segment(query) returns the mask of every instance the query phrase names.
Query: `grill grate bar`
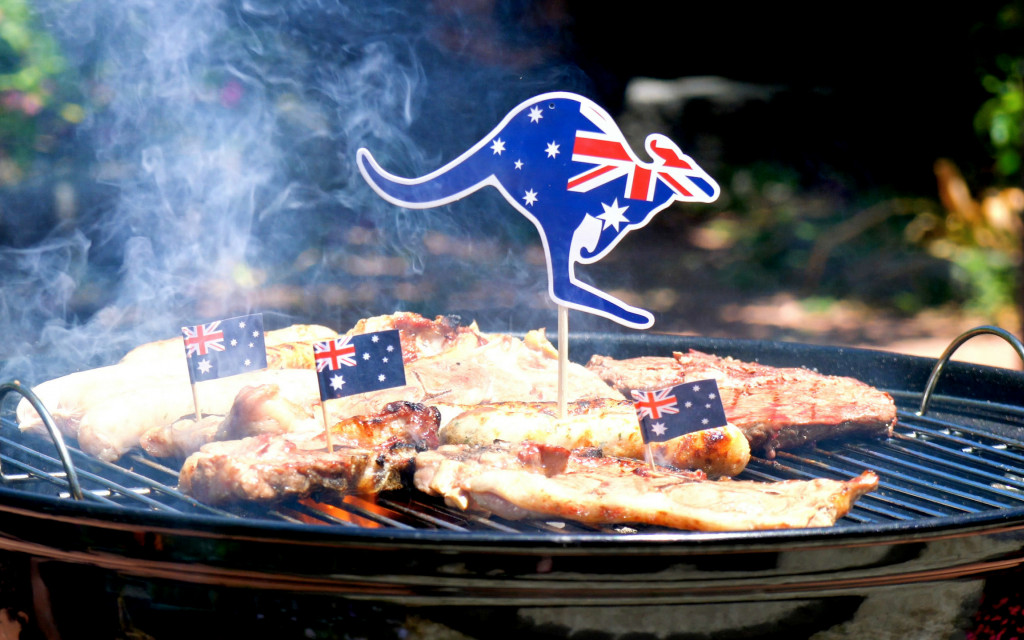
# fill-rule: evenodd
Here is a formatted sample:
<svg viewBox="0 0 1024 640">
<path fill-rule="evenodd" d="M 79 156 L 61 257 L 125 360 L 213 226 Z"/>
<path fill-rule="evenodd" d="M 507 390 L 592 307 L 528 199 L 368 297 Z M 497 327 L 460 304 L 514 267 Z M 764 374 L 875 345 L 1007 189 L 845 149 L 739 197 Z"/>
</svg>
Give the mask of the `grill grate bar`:
<svg viewBox="0 0 1024 640">
<path fill-rule="evenodd" d="M 379 503 L 393 510 L 409 517 L 417 519 L 429 525 L 434 528 L 439 528 L 454 531 L 466 531 L 466 528 L 451 523 L 441 518 L 436 517 L 428 513 L 423 509 L 416 510 L 398 502 L 385 498 L 381 498 Z"/>
<path fill-rule="evenodd" d="M 75 467 L 80 482 L 84 484 L 88 482 L 98 485 L 115 494 L 159 510 L 166 510 L 179 513 L 177 509 L 141 494 L 130 488 L 121 485 L 81 467 Z M 0 444 L 14 449 L 28 457 L 38 460 L 55 467 L 62 467 L 61 463 L 57 459 L 4 437 L 0 437 Z M 31 466 L 11 457 L 3 456 L 3 464 L 18 466 L 27 471 Z M 84 494 L 105 503 L 117 505 L 118 503 L 87 489 Z M 39 478 L 53 477 L 51 474 L 41 469 L 37 469 Z M 63 488 L 68 489 L 67 479 L 58 482 Z"/>
<path fill-rule="evenodd" d="M 1013 451 L 1010 447 L 1018 448 L 1019 444 L 1004 441 L 984 442 L 966 439 L 942 430 L 932 430 L 918 428 L 904 433 L 895 432 L 894 437 L 906 444 L 914 443 L 921 448 L 928 448 L 946 453 L 949 457 L 960 457 L 969 464 L 978 460 L 977 454 L 984 454 L 986 463 L 991 466 L 1010 472 L 1017 472 L 1024 468 L 1024 456 Z"/>
<path fill-rule="evenodd" d="M 949 473 L 940 472 L 931 467 L 902 458 L 868 450 L 855 451 L 853 453 L 860 453 L 862 457 L 849 456 L 836 453 L 831 454 L 847 462 L 863 461 L 864 465 L 875 469 L 881 477 L 886 478 L 885 486 L 892 491 L 905 495 L 910 499 L 941 506 L 955 512 L 973 513 L 984 509 L 949 500 L 944 496 L 956 496 L 969 503 L 975 503 L 985 508 L 1006 508 L 1017 505 L 1007 502 L 1002 502 L 972 493 L 963 487 L 987 490 L 988 486 L 965 480 Z M 904 472 L 908 469 L 916 471 L 926 476 L 940 479 L 941 492 L 934 491 L 937 485 L 928 481 L 925 477 L 912 476 Z"/>
<path fill-rule="evenodd" d="M 65 490 L 61 495 L 70 497 L 70 493 L 67 490 L 69 486 L 64 472 L 53 474 L 37 467 L 28 464 L 16 459 L 3 457 L 1 462 L 5 466 L 13 466 L 23 471 L 29 476 L 31 480 L 41 480 Z M 83 492 L 83 496 L 91 500 L 112 506 L 118 506 L 118 503 L 104 496 L 88 490 Z M 22 478 L 17 478 L 18 481 L 27 481 Z M 2 477 L 6 481 L 10 478 L 7 476 Z"/>
<path fill-rule="evenodd" d="M 855 505 L 851 515 L 865 517 L 871 514 L 890 520 L 902 521 L 916 519 L 922 516 L 937 517 L 949 515 L 950 511 L 958 511 L 952 505 L 950 509 L 940 510 L 921 506 L 891 493 L 892 485 L 888 474 L 880 474 L 879 489 L 862 497 Z M 841 480 L 856 475 L 859 471 L 849 470 L 845 472 L 819 461 L 797 456 L 783 452 L 777 452 L 777 457 L 793 464 L 783 464 L 777 460 L 766 463 L 780 473 L 770 474 L 763 474 L 761 479 L 769 481 L 791 479 L 809 480 L 827 475 Z"/>
<path fill-rule="evenodd" d="M 927 450 L 917 450 L 912 447 L 902 446 L 902 442 L 898 441 L 889 444 L 892 450 L 911 456 L 923 461 L 947 467 L 954 471 L 989 480 L 988 489 L 1019 501 L 1024 501 L 1024 495 L 1020 495 L 1020 490 L 1024 488 L 1024 478 L 1016 477 L 1008 477 L 1006 473 L 994 473 L 988 469 L 1002 469 L 1002 465 L 983 468 L 969 464 L 963 460 L 951 459 L 932 454 Z M 1004 487 L 1017 487 L 1015 488 L 1002 488 L 991 483 L 998 483 Z"/>
<path fill-rule="evenodd" d="M 887 498 L 884 493 L 886 482 L 882 477 L 879 490 L 866 495 L 860 499 L 846 517 L 849 521 L 860 522 L 898 521 L 912 519 L 921 515 L 908 513 L 908 505 Z M 740 478 L 769 482 L 790 479 L 811 479 L 820 475 L 784 465 L 776 461 L 770 461 L 752 457 L 750 463 Z M 940 511 L 931 511 L 923 515 L 938 517 L 948 514 Z M 837 476 L 847 478 L 854 473 L 835 472 Z M 774 473 L 765 470 L 770 468 Z M 797 457 L 798 462 L 803 461 Z"/>
</svg>

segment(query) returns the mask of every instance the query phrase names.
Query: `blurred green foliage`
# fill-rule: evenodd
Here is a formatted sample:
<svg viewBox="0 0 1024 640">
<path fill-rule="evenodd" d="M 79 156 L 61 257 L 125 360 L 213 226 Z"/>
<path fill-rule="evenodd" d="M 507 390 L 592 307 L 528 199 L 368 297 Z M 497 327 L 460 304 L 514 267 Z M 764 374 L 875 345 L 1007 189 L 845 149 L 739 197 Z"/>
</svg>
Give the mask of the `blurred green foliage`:
<svg viewBox="0 0 1024 640">
<path fill-rule="evenodd" d="M 1018 186 L 1024 176 L 1024 92 L 1024 2 L 1017 0 L 1006 4 L 996 14 L 992 31 L 996 36 L 1010 34 L 1009 37 L 1000 38 L 999 42 L 1010 49 L 996 52 L 990 60 L 980 60 L 982 87 L 993 96 L 982 104 L 975 119 L 975 128 L 982 137 L 986 139 L 994 159 L 995 174 Z"/>
<path fill-rule="evenodd" d="M 85 117 L 85 111 L 79 100 L 69 99 L 78 93 L 65 60 L 56 42 L 36 19 L 29 0 L 0 0 L 0 184 L 17 183 L 39 152 L 46 153 L 52 149 L 58 136 Z"/>
</svg>

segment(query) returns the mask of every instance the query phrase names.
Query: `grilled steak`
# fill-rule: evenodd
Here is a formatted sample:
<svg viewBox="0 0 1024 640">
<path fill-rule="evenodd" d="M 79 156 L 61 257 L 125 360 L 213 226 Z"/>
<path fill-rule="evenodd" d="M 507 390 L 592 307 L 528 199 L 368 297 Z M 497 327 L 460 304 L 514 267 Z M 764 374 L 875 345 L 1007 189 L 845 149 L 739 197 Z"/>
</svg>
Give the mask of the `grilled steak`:
<svg viewBox="0 0 1024 640">
<path fill-rule="evenodd" d="M 278 435 L 267 434 L 236 440 L 209 443 L 185 460 L 179 475 L 179 489 L 211 505 L 239 501 L 272 502 L 292 496 L 305 496 L 317 490 L 372 494 L 402 486 L 401 476 L 419 450 L 437 445 L 438 410 L 413 403 L 398 402 L 389 405 L 377 415 L 356 417 L 331 426 L 333 451 L 327 452 L 324 430 L 308 430 Z"/>
<path fill-rule="evenodd" d="M 440 436 L 442 443 L 486 445 L 498 440 L 514 442 L 532 441 L 574 449 L 588 447 L 600 448 L 606 456 L 644 459 L 644 446 L 634 405 L 626 400 L 602 399 L 568 402 L 565 417 L 559 419 L 556 402 L 515 402 L 493 403 L 467 407 L 441 428 Z M 688 434 L 665 442 L 650 443 L 655 462 L 676 468 L 701 470 L 712 476 L 731 476 L 740 473 L 749 461 L 750 449 L 748 442 L 740 430 L 732 425 Z"/>
<path fill-rule="evenodd" d="M 639 461 L 582 454 L 579 450 L 568 454 L 562 471 L 559 464 L 547 465 L 537 463 L 536 445 L 529 443 L 497 443 L 490 446 L 448 445 L 416 455 L 415 487 L 429 494 L 443 496 L 450 506 L 498 515 L 507 519 L 557 518 L 592 524 L 648 524 L 687 530 L 726 531 L 830 526 L 849 511 L 856 499 L 877 486 L 877 476 L 869 470 L 848 481 L 821 479 L 767 483 L 728 480 L 710 481 L 699 472 L 679 473 L 659 468 L 653 471 Z M 547 446 L 545 459 L 558 461 L 557 448 Z"/>
<path fill-rule="evenodd" d="M 772 456 L 777 449 L 791 449 L 811 442 L 853 434 L 884 437 L 890 435 L 896 420 L 896 406 L 890 395 L 852 378 L 826 375 L 800 368 L 779 368 L 711 355 L 692 350 L 687 353 L 674 353 L 672 357 L 642 357 L 620 360 L 598 355 L 592 357 L 586 367 L 628 397 L 630 390 L 651 390 L 673 386 L 687 381 L 716 378 L 727 419 L 743 431 L 750 443 L 751 449 Z"/>
</svg>

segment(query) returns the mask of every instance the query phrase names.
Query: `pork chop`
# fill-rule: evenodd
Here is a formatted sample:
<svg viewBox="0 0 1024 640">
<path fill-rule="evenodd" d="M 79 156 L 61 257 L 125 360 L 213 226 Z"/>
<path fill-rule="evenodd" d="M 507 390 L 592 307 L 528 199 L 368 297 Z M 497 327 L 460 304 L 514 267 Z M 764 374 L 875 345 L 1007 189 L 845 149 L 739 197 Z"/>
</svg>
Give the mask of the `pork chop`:
<svg viewBox="0 0 1024 640">
<path fill-rule="evenodd" d="M 779 481 L 770 483 L 728 480 L 711 481 L 698 472 L 682 473 L 659 468 L 653 471 L 643 462 L 566 451 L 566 462 L 560 472 L 532 462 L 535 456 L 521 454 L 536 446 L 531 443 L 496 443 L 485 448 L 468 445 L 446 445 L 416 455 L 414 483 L 422 492 L 443 497 L 449 506 L 492 514 L 511 520 L 556 518 L 594 525 L 623 524 L 644 524 L 696 531 L 733 531 L 831 526 L 851 509 L 856 499 L 877 487 L 878 477 L 869 470 L 847 481 L 824 479 Z M 548 458 L 558 458 L 552 447 L 548 446 Z"/>
</svg>

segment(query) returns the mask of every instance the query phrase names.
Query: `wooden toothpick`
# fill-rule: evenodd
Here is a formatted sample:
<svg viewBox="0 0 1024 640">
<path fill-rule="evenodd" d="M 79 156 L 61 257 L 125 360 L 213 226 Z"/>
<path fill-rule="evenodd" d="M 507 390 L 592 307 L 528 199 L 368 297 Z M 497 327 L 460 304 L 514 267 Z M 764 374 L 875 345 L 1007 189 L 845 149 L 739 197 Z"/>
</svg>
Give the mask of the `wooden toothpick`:
<svg viewBox="0 0 1024 640">
<path fill-rule="evenodd" d="M 333 448 L 330 429 L 327 416 L 325 401 L 321 401 L 321 405 L 324 428 L 325 432 L 326 448 L 328 453 L 333 453 Z"/>
<path fill-rule="evenodd" d="M 563 305 L 558 305 L 558 392 L 557 396 L 558 408 L 558 417 L 561 419 L 566 417 L 568 374 L 568 308 Z"/>
<path fill-rule="evenodd" d="M 201 420 L 201 413 L 197 390 L 197 384 L 193 382 L 191 385 L 194 404 L 195 418 L 197 422 Z"/>
</svg>

